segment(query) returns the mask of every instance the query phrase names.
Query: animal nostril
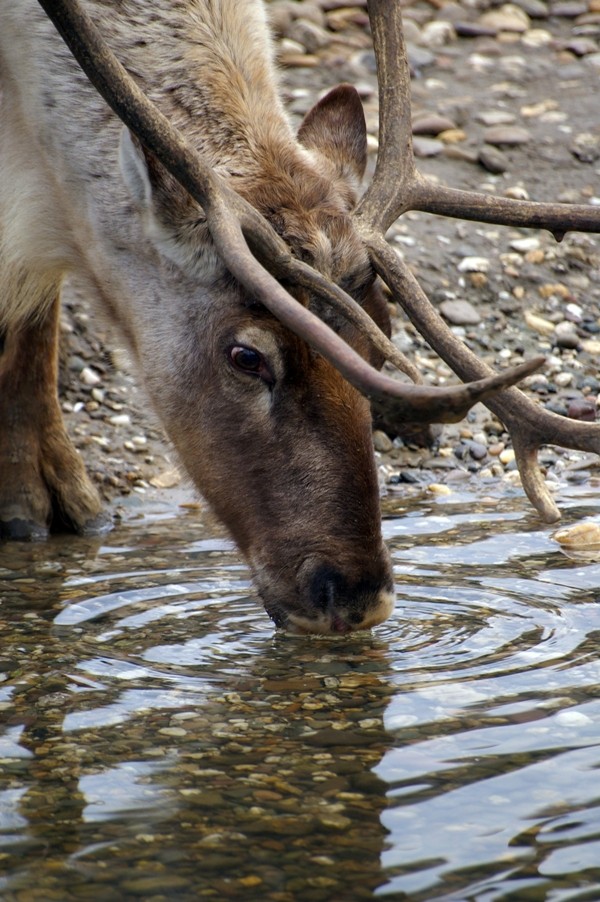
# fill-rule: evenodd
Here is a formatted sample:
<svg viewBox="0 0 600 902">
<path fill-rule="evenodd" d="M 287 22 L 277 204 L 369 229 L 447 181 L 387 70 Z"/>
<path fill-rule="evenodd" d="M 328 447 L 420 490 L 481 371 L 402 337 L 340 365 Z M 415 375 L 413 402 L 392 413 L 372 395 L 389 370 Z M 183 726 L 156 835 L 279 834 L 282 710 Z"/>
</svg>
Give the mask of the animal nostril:
<svg viewBox="0 0 600 902">
<path fill-rule="evenodd" d="M 339 600 L 343 593 L 344 579 L 342 575 L 333 568 L 326 566 L 320 566 L 315 572 L 310 580 L 309 593 L 309 597 L 312 605 L 320 611 L 331 611 Z"/>
</svg>

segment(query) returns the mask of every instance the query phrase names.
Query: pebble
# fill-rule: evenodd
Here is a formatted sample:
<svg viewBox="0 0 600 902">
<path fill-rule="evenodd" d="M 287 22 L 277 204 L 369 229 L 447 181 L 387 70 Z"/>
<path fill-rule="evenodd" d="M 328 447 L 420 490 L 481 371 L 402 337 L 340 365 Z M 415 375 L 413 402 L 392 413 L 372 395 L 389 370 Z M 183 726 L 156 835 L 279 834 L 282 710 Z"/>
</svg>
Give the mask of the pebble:
<svg viewBox="0 0 600 902">
<path fill-rule="evenodd" d="M 413 118 L 412 129 L 413 135 L 421 135 L 436 136 L 443 132 L 456 128 L 456 123 L 451 119 L 445 116 L 435 113 L 426 113 Z"/>
<path fill-rule="evenodd" d="M 553 534 L 552 538 L 562 546 L 571 547 L 587 547 L 591 545 L 600 545 L 600 523 L 590 520 L 586 520 L 567 528 L 562 528 Z"/>
<path fill-rule="evenodd" d="M 484 13 L 478 18 L 479 23 L 497 32 L 503 31 L 521 33 L 527 31 L 531 26 L 530 18 L 524 10 L 515 4 L 505 4 L 499 8 Z"/>
<path fill-rule="evenodd" d="M 569 149 L 573 155 L 583 163 L 593 163 L 600 159 L 600 133 L 582 132 L 577 135 L 572 141 Z"/>
<path fill-rule="evenodd" d="M 491 145 L 485 145 L 479 150 L 478 157 L 479 163 L 489 172 L 493 174 L 501 174 L 507 171 L 509 167 L 509 163 L 508 159 L 504 153 Z"/>
<path fill-rule="evenodd" d="M 549 336 L 554 334 L 555 328 L 554 324 L 545 318 L 533 313 L 530 311 L 525 311 L 524 316 L 524 320 L 527 326 L 542 335 Z"/>
<path fill-rule="evenodd" d="M 580 712 L 574 711 L 560 711 L 554 718 L 555 722 L 562 726 L 574 727 L 587 725 L 593 723 L 592 718 Z"/>
<path fill-rule="evenodd" d="M 485 110 L 479 112 L 475 118 L 485 126 L 488 127 L 503 125 L 513 125 L 517 117 L 512 113 L 505 110 Z"/>
<path fill-rule="evenodd" d="M 566 411 L 568 417 L 575 420 L 587 422 L 596 422 L 597 406 L 596 401 L 591 399 L 584 398 L 572 400 L 568 403 Z"/>
<path fill-rule="evenodd" d="M 479 313 L 469 301 L 459 299 L 455 300 L 446 300 L 441 303 L 439 308 L 441 313 L 446 320 L 453 325 L 475 325 L 481 323 L 481 317 Z"/>
<path fill-rule="evenodd" d="M 515 460 L 515 451 L 511 448 L 505 448 L 499 453 L 498 458 L 502 464 L 506 466 L 511 463 Z"/>
<path fill-rule="evenodd" d="M 565 49 L 569 50 L 577 56 L 581 57 L 598 52 L 598 43 L 590 38 L 581 37 L 579 38 L 575 37 L 564 44 Z"/>
<path fill-rule="evenodd" d="M 457 34 L 451 22 L 443 20 L 434 20 L 425 24 L 421 32 L 420 39 L 423 45 L 427 47 L 438 48 L 443 46 L 456 40 Z"/>
<path fill-rule="evenodd" d="M 575 18 L 588 12 L 588 3 L 584 0 L 562 0 L 562 2 L 550 2 L 550 11 L 552 15 L 567 18 Z"/>
<path fill-rule="evenodd" d="M 600 355 L 600 341 L 593 339 L 586 339 L 581 342 L 581 346 L 584 351 L 589 354 L 595 356 Z"/>
<path fill-rule="evenodd" d="M 413 149 L 416 157 L 424 158 L 436 156 L 442 152 L 444 148 L 444 145 L 442 141 L 436 139 L 419 136 L 415 136 L 413 139 Z"/>
<path fill-rule="evenodd" d="M 484 131 L 484 141 L 489 144 L 496 146 L 497 145 L 513 146 L 528 143 L 531 139 L 531 135 L 529 131 L 523 127 L 515 125 L 501 125 L 490 127 Z"/>
<path fill-rule="evenodd" d="M 444 484 L 436 483 L 430 483 L 427 488 L 427 491 L 434 495 L 443 496 L 452 495 L 452 489 L 448 486 Z"/>
<path fill-rule="evenodd" d="M 539 28 L 531 29 L 523 34 L 521 40 L 522 44 L 528 47 L 537 48 L 548 46 L 553 43 L 553 36 L 549 31 Z"/>
<path fill-rule="evenodd" d="M 554 331 L 554 338 L 559 348 L 575 349 L 580 345 L 580 340 L 575 327 L 574 324 L 564 320 L 556 325 Z"/>
<path fill-rule="evenodd" d="M 514 250 L 520 253 L 526 253 L 534 250 L 538 250 L 540 246 L 540 240 L 535 237 L 525 237 L 527 238 L 516 239 L 510 242 L 509 246 Z"/>
<path fill-rule="evenodd" d="M 451 145 L 465 141 L 467 139 L 467 135 L 464 130 L 457 128 L 453 128 L 451 129 L 447 129 L 439 134 L 439 138 L 444 144 Z"/>
<path fill-rule="evenodd" d="M 426 49 L 407 42 L 406 46 L 408 59 L 411 70 L 414 72 L 432 65 L 435 61 L 435 57 L 433 53 Z"/>
<path fill-rule="evenodd" d="M 90 386 L 96 386 L 100 384 L 102 380 L 99 374 L 95 370 L 88 366 L 84 366 L 80 372 L 80 376 L 81 380 L 85 385 Z"/>
<path fill-rule="evenodd" d="M 131 424 L 131 417 L 127 414 L 118 414 L 108 418 L 108 422 L 115 426 L 122 426 Z"/>
<path fill-rule="evenodd" d="M 516 0 L 518 6 L 532 19 L 544 19 L 548 17 L 549 13 L 547 4 L 547 0 Z"/>
<path fill-rule="evenodd" d="M 557 386 L 561 388 L 567 387 L 572 384 L 574 378 L 572 373 L 566 371 L 557 374 L 554 380 Z"/>
<path fill-rule="evenodd" d="M 329 44 L 330 40 L 330 34 L 323 28 L 320 25 L 306 19 L 298 19 L 291 27 L 287 33 L 288 39 L 295 41 L 305 49 L 309 54 L 313 54 Z"/>
<path fill-rule="evenodd" d="M 489 270 L 490 264 L 490 258 L 478 256 L 466 256 L 458 263 L 458 271 L 462 273 L 469 272 L 481 272 L 485 273 Z"/>
<path fill-rule="evenodd" d="M 374 430 L 373 435 L 373 442 L 376 451 L 383 453 L 390 452 L 393 448 L 393 442 L 386 433 L 381 430 Z"/>
</svg>

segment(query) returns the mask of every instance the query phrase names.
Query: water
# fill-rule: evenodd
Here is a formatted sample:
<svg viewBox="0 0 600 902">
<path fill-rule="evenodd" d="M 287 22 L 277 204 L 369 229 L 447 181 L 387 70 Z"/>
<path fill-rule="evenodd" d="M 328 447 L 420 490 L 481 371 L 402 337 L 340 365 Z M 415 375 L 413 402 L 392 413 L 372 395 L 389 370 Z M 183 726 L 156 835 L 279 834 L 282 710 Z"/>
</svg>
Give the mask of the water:
<svg viewBox="0 0 600 902">
<path fill-rule="evenodd" d="M 282 902 L 321 900 L 600 900 L 600 564 L 565 557 L 519 495 L 491 500 L 467 493 L 386 503 L 384 530 L 394 558 L 399 599 L 394 617 L 371 633 L 331 639 L 276 634 L 252 592 L 247 570 L 222 532 L 201 513 L 160 509 L 132 519 L 98 542 L 59 537 L 47 544 L 0 546 L 0 898 L 8 902 L 236 899 Z M 599 510 L 598 490 L 571 487 L 561 502 L 567 523 Z"/>
</svg>

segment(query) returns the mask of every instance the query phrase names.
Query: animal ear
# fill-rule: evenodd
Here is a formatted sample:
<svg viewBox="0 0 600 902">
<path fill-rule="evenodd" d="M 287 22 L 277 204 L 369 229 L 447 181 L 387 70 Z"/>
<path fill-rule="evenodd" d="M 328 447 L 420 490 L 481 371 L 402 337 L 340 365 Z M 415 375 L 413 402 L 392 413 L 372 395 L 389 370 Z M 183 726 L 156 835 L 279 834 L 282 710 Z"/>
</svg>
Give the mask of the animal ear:
<svg viewBox="0 0 600 902">
<path fill-rule="evenodd" d="M 153 154 L 144 147 L 137 137 L 124 127 L 121 133 L 119 156 L 120 167 L 125 184 L 136 206 L 143 212 L 148 213 L 165 225 L 180 226 L 190 217 L 197 219 L 200 208 L 187 192 L 163 166 Z"/>
<path fill-rule="evenodd" d="M 365 171 L 367 156 L 367 138 L 365 118 L 361 101 L 357 91 L 352 85 L 342 84 L 328 92 L 306 115 L 298 131 L 298 139 L 308 149 L 317 151 L 332 162 L 342 177 L 361 180 Z"/>
<path fill-rule="evenodd" d="M 213 251 L 207 255 L 207 250 L 212 247 L 202 208 L 164 167 L 153 154 L 145 148 L 136 136 L 125 127 L 121 133 L 119 161 L 123 179 L 133 201 L 141 215 L 144 231 L 162 255 L 189 272 L 206 274 L 213 271 L 218 259 Z"/>
<path fill-rule="evenodd" d="M 119 151 L 119 162 L 122 175 L 126 186 L 136 206 L 143 210 L 147 210 L 152 205 L 152 186 L 147 162 L 141 142 L 124 126 L 121 131 Z"/>
</svg>

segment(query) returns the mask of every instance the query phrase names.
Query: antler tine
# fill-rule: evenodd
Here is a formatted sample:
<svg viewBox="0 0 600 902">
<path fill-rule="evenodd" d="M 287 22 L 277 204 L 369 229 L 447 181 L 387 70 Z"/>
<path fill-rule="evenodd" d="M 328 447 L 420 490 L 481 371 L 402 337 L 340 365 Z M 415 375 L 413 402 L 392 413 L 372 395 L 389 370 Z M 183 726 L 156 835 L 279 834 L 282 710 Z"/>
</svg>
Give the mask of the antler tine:
<svg viewBox="0 0 600 902">
<path fill-rule="evenodd" d="M 539 202 L 528 201 L 485 194 L 480 192 L 462 190 L 436 184 L 416 172 L 407 201 L 407 208 L 451 217 L 510 226 L 547 229 L 560 241 L 568 231 L 600 232 L 600 209 L 591 205 Z"/>
<path fill-rule="evenodd" d="M 401 3 L 397 0 L 368 0 L 368 10 L 376 59 L 379 94 L 379 146 L 374 177 L 358 205 L 355 215 L 358 222 L 383 232 L 407 209 L 406 202 L 410 195 L 415 173 L 412 139 L 410 74 L 402 26 Z"/>
<path fill-rule="evenodd" d="M 560 513 L 546 486 L 537 461 L 537 452 L 543 444 L 553 444 L 568 448 L 600 453 L 600 424 L 587 423 L 570 420 L 540 408 L 517 389 L 512 388 L 486 401 L 486 405 L 501 419 L 510 433 L 523 486 L 530 500 L 544 521 L 552 522 L 560 518 Z M 380 235 L 372 232 L 368 242 L 370 255 L 376 269 L 419 331 L 432 347 L 457 373 L 462 379 L 478 379 L 490 374 L 491 370 L 454 335 L 439 315 L 424 293 L 413 275 Z"/>
</svg>

